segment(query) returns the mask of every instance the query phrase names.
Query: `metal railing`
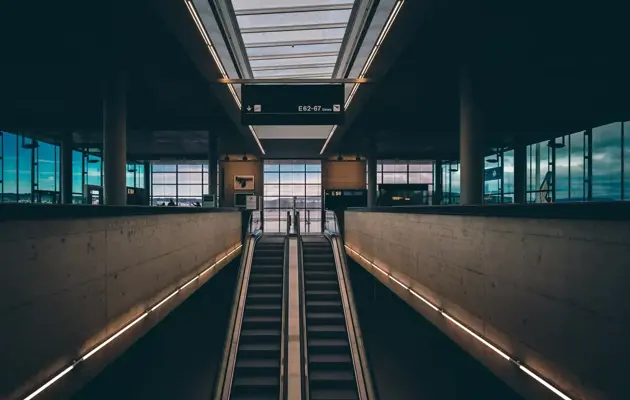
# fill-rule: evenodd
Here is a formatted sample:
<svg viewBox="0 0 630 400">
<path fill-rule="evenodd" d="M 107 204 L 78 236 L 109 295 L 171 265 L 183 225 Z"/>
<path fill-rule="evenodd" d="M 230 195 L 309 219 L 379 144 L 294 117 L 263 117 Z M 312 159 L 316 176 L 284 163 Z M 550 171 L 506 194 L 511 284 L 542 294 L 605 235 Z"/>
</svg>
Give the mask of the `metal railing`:
<svg viewBox="0 0 630 400">
<path fill-rule="evenodd" d="M 308 357 L 307 339 L 306 312 L 305 281 L 303 263 L 303 246 L 300 225 L 300 214 L 298 210 L 296 214 L 297 238 L 298 279 L 299 286 L 300 306 L 299 320 L 300 328 L 300 352 L 302 359 L 300 365 L 300 370 L 302 378 L 302 382 L 301 386 L 302 392 L 302 400 L 310 400 Z"/>
<path fill-rule="evenodd" d="M 338 220 L 335 212 L 330 210 L 325 210 L 324 232 L 328 231 L 329 233 L 337 235 L 340 233 Z"/>
</svg>

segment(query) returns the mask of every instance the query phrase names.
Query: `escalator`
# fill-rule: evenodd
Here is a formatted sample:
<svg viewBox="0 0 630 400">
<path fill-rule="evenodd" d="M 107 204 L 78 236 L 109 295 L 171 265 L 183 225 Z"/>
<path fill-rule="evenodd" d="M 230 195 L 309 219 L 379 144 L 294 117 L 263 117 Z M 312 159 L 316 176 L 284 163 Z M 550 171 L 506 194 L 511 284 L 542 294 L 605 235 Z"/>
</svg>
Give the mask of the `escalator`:
<svg viewBox="0 0 630 400">
<path fill-rule="evenodd" d="M 284 237 L 274 236 L 263 236 L 256 242 L 251 259 L 251 268 L 244 274 L 241 300 L 235 304 L 235 312 L 237 323 L 230 340 L 233 347 L 225 368 L 232 373 L 224 381 L 224 388 L 217 398 L 222 399 L 249 400 L 279 400 L 284 392 L 283 378 L 284 374 L 282 363 L 283 355 L 284 326 L 285 260 L 286 245 Z"/>
<path fill-rule="evenodd" d="M 309 398 L 313 400 L 351 400 L 360 398 L 346 323 L 339 281 L 331 242 L 325 236 L 303 236 L 302 241 L 303 276 L 305 311 Z"/>
</svg>

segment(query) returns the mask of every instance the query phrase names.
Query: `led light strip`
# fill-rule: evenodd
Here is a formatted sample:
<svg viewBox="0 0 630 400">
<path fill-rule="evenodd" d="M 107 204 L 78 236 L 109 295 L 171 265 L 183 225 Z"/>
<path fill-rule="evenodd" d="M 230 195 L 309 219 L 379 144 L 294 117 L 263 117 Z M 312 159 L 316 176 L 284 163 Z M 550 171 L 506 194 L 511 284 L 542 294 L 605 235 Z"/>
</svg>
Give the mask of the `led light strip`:
<svg viewBox="0 0 630 400">
<path fill-rule="evenodd" d="M 434 310 L 439 313 L 452 323 L 492 350 L 506 360 L 514 364 L 549 390 L 564 400 L 573 400 L 551 384 L 543 377 L 527 367 L 520 361 L 491 343 L 480 335 L 469 328 L 455 318 L 423 296 L 396 278 L 391 274 L 378 266 L 350 247 L 344 244 L 345 248 L 356 255 L 386 277 L 387 277 L 400 286 Z"/>
<path fill-rule="evenodd" d="M 185 0 L 186 5 L 202 37 L 222 75 L 223 79 L 229 80 L 229 77 L 217 53 L 197 12 L 192 0 Z M 240 111 L 242 105 L 241 101 L 237 94 L 233 84 L 227 83 L 228 88 Z M 265 154 L 264 149 L 253 127 L 252 126 L 248 126 L 254 138 L 262 153 Z"/>
<path fill-rule="evenodd" d="M 363 79 L 365 76 L 384 40 L 392 26 L 399 12 L 403 5 L 405 0 L 399 0 L 395 5 L 390 14 L 363 68 L 357 79 Z M 352 88 L 350 93 L 344 105 L 344 110 L 347 110 L 361 83 L 356 83 Z M 338 126 L 334 125 L 329 133 L 325 142 L 319 154 L 322 155 L 336 130 L 337 130 Z"/>
<path fill-rule="evenodd" d="M 92 356 L 101 350 L 120 336 L 167 302 L 185 288 L 195 282 L 202 276 L 213 269 L 219 264 L 243 246 L 239 244 L 220 259 L 177 289 L 171 293 L 155 305 L 144 312 L 107 339 L 98 345 L 83 356 L 75 360 L 68 366 L 49 380 L 28 396 L 23 400 L 30 400 L 36 397 L 53 384 L 67 374 L 79 364 Z"/>
</svg>

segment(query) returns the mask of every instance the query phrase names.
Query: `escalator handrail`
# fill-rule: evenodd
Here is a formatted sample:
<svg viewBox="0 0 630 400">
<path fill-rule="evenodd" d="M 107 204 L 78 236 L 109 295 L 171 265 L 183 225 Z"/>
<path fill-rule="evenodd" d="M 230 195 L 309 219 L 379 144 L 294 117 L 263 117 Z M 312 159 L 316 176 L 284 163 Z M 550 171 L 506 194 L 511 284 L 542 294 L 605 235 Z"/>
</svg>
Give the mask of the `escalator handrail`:
<svg viewBox="0 0 630 400">
<path fill-rule="evenodd" d="M 341 294 L 342 299 L 346 325 L 351 352 L 358 392 L 360 400 L 376 400 L 373 384 L 371 377 L 371 372 L 364 347 L 360 328 L 352 291 L 349 283 L 347 271 L 347 266 L 345 262 L 345 254 L 342 250 L 340 234 L 327 231 L 324 236 L 329 240 L 333 250 Z M 346 309 L 350 315 L 345 315 Z"/>
<path fill-rule="evenodd" d="M 300 333 L 300 353 L 302 357 L 300 365 L 300 370 L 302 378 L 302 383 L 301 387 L 302 391 L 302 400 L 310 400 L 309 378 L 308 361 L 307 331 L 306 320 L 306 307 L 305 284 L 303 261 L 303 245 L 301 232 L 298 227 L 297 238 L 297 250 L 298 272 L 299 301 L 300 307 L 299 313 Z M 296 221 L 299 227 L 300 222 L 298 213 L 298 220 Z"/>
<path fill-rule="evenodd" d="M 282 303 L 282 316 L 281 339 L 280 371 L 280 382 L 281 386 L 280 395 L 280 400 L 287 398 L 288 392 L 288 365 L 287 361 L 288 345 L 288 310 L 289 306 L 288 301 L 288 290 L 289 248 L 290 248 L 289 243 L 288 236 L 285 236 L 284 247 L 283 272 Z"/>
<path fill-rule="evenodd" d="M 246 295 L 247 293 L 247 285 L 252 263 L 254 250 L 257 242 L 261 238 L 262 231 L 258 230 L 248 235 L 244 255 L 242 259 L 234 297 L 230 320 L 226 335 L 223 358 L 221 366 L 219 370 L 219 378 L 214 380 L 216 384 L 215 400 L 228 400 L 229 398 L 234 370 L 236 355 L 238 348 L 238 342 L 240 338 L 240 328 L 242 321 Z M 234 339 L 237 332 L 236 341 Z"/>
</svg>

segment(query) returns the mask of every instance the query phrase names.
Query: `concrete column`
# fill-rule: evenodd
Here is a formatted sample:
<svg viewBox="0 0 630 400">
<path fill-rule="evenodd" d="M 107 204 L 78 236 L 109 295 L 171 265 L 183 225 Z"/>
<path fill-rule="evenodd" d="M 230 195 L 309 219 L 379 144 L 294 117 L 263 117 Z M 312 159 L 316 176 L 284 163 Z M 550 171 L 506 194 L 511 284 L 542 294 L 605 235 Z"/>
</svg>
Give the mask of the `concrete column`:
<svg viewBox="0 0 630 400">
<path fill-rule="evenodd" d="M 521 204 L 527 203 L 527 146 L 517 142 L 514 147 L 514 203 Z"/>
<path fill-rule="evenodd" d="M 144 174 L 143 178 L 145 191 L 145 204 L 147 205 L 151 205 L 151 189 L 152 191 L 151 182 L 151 164 L 149 161 L 145 161 L 143 165 L 144 165 Z"/>
<path fill-rule="evenodd" d="M 466 205 L 483 204 L 484 153 L 483 127 L 481 123 L 480 106 L 477 99 L 474 96 L 474 87 L 469 69 L 463 69 L 460 78 L 460 154 L 461 204 Z"/>
<path fill-rule="evenodd" d="M 69 133 L 64 135 L 60 148 L 60 166 L 61 202 L 63 204 L 72 204 L 72 190 L 73 182 L 72 159 L 72 151 L 73 147 L 72 138 L 72 134 Z"/>
<path fill-rule="evenodd" d="M 209 194 L 215 194 L 215 202 L 218 201 L 219 194 L 217 192 L 217 173 L 218 151 L 218 136 L 212 132 L 208 132 L 208 144 L 209 180 Z"/>
<path fill-rule="evenodd" d="M 435 160 L 434 169 L 434 183 L 432 201 L 432 205 L 440 205 L 442 200 L 443 192 L 443 183 L 442 176 L 443 178 L 442 169 L 442 160 Z"/>
<path fill-rule="evenodd" d="M 368 156 L 367 162 L 368 178 L 367 184 L 368 188 L 367 198 L 368 196 L 368 207 L 376 207 L 377 191 L 377 156 L 373 153 Z"/>
<path fill-rule="evenodd" d="M 126 99 L 126 83 L 123 74 L 117 74 L 105 83 L 103 103 L 103 126 L 104 200 L 104 205 L 126 205 Z"/>
</svg>

